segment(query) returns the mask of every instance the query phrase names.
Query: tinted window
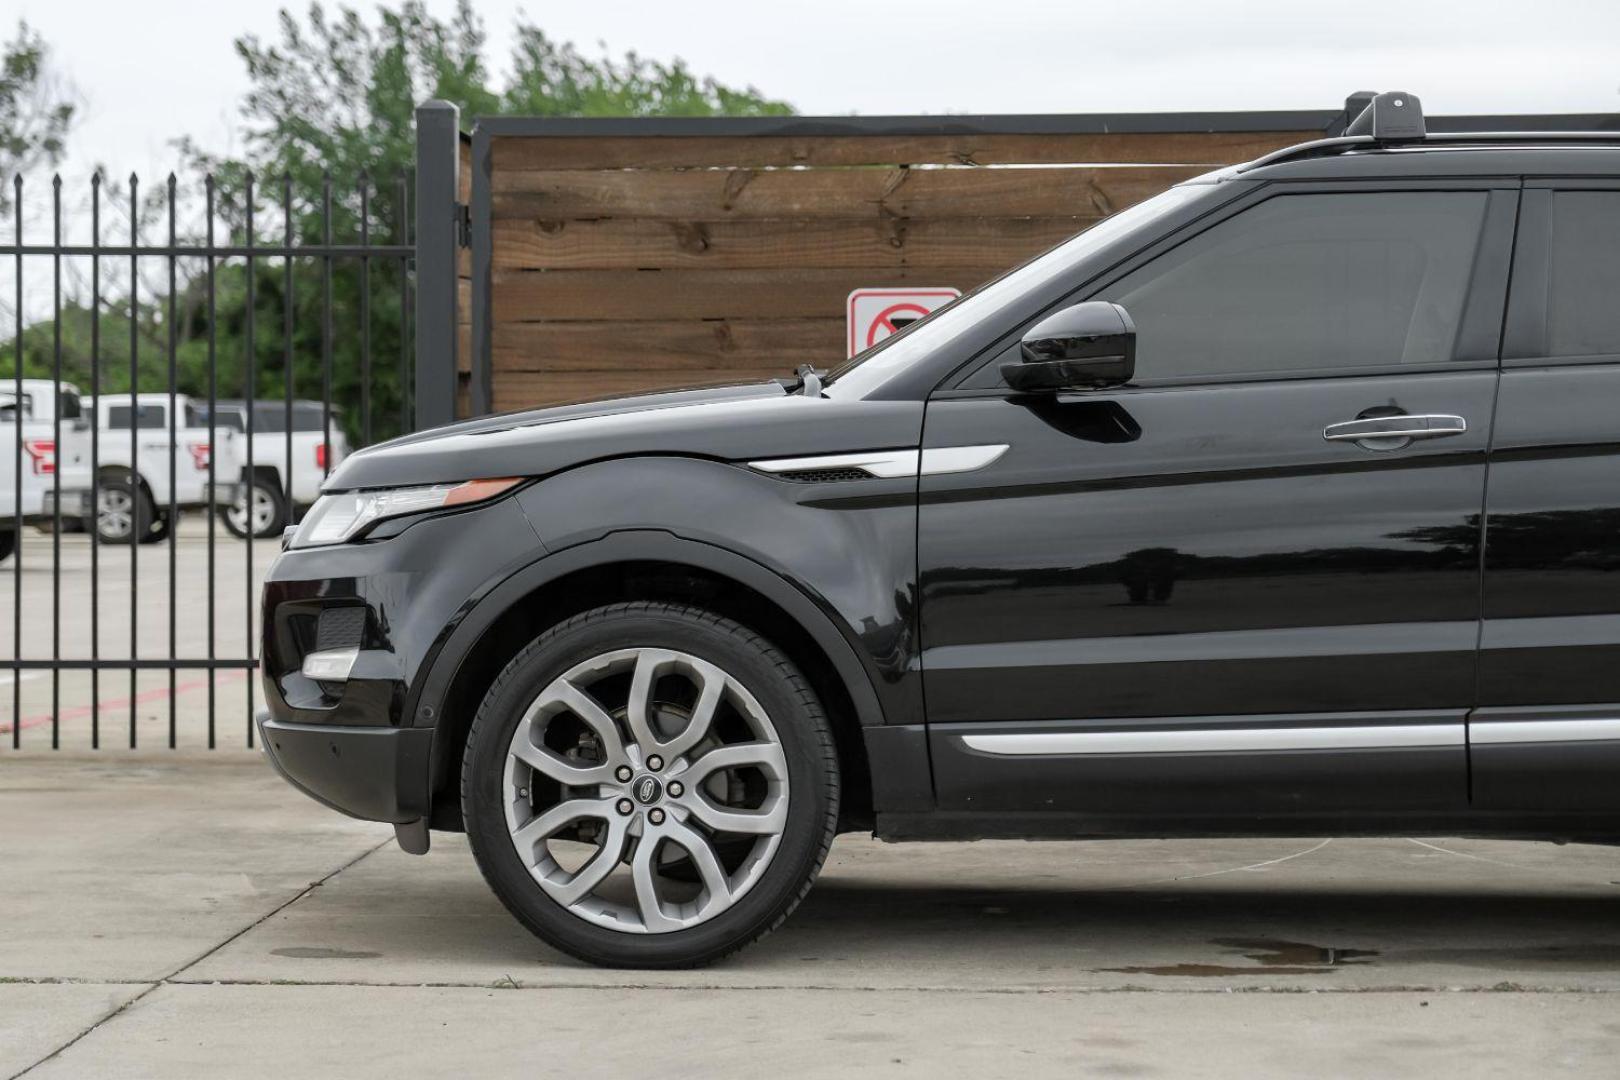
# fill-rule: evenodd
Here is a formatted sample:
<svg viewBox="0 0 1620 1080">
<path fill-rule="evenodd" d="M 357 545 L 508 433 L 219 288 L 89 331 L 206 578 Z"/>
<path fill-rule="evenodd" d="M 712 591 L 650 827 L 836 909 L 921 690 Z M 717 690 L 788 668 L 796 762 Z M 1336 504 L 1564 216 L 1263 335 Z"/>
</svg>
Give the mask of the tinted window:
<svg viewBox="0 0 1620 1080">
<path fill-rule="evenodd" d="M 165 406 L 156 404 L 139 404 L 136 426 L 141 429 L 162 429 L 167 427 Z M 127 405 L 116 405 L 108 407 L 108 426 L 113 429 L 130 429 L 131 408 Z"/>
<path fill-rule="evenodd" d="M 1548 354 L 1556 357 L 1620 354 L 1620 221 L 1620 191 L 1556 192 L 1552 198 L 1547 307 Z"/>
<path fill-rule="evenodd" d="M 1483 191 L 1294 195 L 1275 197 L 1196 236 L 1100 292 L 1099 298 L 1122 302 L 1134 319 L 1138 331 L 1137 372 L 1140 379 L 1310 370 L 1447 361 L 1452 356 L 1486 203 Z"/>
<path fill-rule="evenodd" d="M 244 430 L 245 426 L 241 412 L 235 408 L 226 406 L 217 408 L 214 417 L 214 426 L 221 430 L 240 432 Z M 209 426 L 209 414 L 205 405 L 197 410 L 197 426 Z"/>
<path fill-rule="evenodd" d="M 58 397 L 59 416 L 65 420 L 79 419 L 82 415 L 81 401 L 78 395 L 71 391 L 63 390 Z"/>
</svg>

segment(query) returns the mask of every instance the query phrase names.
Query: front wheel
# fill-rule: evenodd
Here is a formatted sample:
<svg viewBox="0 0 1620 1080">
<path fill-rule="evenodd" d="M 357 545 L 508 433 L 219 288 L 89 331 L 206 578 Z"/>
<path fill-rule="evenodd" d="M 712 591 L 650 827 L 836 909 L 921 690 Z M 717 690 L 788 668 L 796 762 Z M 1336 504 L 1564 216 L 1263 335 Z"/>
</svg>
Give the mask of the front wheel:
<svg viewBox="0 0 1620 1080">
<path fill-rule="evenodd" d="M 240 539 L 248 536 L 250 529 L 252 537 L 258 539 L 271 538 L 280 534 L 286 522 L 286 516 L 283 493 L 279 485 L 257 478 L 249 487 L 242 490 L 222 514 L 227 530 Z"/>
<path fill-rule="evenodd" d="M 544 941 L 585 961 L 612 967 L 672 968 L 708 964 L 763 936 L 787 917 L 811 885 L 831 843 L 837 821 L 839 777 L 832 733 L 818 701 L 795 666 L 770 643 L 732 621 L 686 605 L 632 602 L 597 608 L 549 629 L 516 656 L 491 686 L 469 732 L 462 777 L 463 811 L 472 850 L 487 881 L 511 912 Z"/>
</svg>

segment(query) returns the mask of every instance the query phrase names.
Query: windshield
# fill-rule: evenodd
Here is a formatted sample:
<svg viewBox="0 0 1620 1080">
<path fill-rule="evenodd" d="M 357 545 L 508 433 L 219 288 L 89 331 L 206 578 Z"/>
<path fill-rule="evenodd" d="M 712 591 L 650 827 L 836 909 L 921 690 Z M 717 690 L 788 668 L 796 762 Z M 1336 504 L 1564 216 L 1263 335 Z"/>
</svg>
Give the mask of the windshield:
<svg viewBox="0 0 1620 1080">
<path fill-rule="evenodd" d="M 1101 221 L 1058 246 L 986 284 L 856 356 L 832 375 L 830 386 L 839 397 L 860 397 L 891 377 L 896 372 L 927 355 L 1006 303 L 1064 274 L 1086 257 L 1140 226 L 1193 200 L 1208 187 L 1180 184 Z"/>
</svg>

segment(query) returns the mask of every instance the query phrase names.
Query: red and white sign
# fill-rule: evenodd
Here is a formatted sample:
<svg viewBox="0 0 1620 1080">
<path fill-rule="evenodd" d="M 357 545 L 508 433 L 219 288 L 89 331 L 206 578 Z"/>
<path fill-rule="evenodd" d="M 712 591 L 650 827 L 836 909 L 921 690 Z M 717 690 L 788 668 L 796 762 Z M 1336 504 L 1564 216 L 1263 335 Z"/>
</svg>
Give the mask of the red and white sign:
<svg viewBox="0 0 1620 1080">
<path fill-rule="evenodd" d="M 874 345 L 960 296 L 960 290 L 947 287 L 930 288 L 918 287 L 899 288 L 865 288 L 852 291 L 847 300 L 848 355 L 852 356 Z"/>
</svg>

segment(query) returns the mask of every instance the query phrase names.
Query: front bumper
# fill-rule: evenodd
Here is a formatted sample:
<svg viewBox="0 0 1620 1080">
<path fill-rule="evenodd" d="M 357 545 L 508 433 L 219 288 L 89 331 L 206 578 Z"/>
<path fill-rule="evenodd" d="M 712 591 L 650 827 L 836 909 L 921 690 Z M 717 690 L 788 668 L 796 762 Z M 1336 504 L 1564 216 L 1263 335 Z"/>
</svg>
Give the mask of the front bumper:
<svg viewBox="0 0 1620 1080">
<path fill-rule="evenodd" d="M 256 720 L 264 751 L 278 772 L 295 788 L 328 807 L 357 818 L 399 824 L 418 822 L 427 815 L 430 803 L 429 766 L 433 729 L 358 727 L 290 723 L 273 719 L 267 711 L 258 713 Z"/>
</svg>

